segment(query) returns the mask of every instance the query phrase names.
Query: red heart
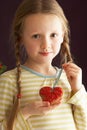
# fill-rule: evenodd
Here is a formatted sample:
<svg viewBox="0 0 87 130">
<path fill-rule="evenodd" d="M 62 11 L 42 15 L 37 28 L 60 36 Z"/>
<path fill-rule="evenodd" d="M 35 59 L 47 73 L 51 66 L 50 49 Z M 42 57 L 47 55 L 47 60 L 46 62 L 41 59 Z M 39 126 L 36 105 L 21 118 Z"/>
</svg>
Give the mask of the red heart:
<svg viewBox="0 0 87 130">
<path fill-rule="evenodd" d="M 49 101 L 51 105 L 52 104 L 58 103 L 56 102 L 59 101 L 59 98 L 60 100 L 63 94 L 63 91 L 61 87 L 56 87 L 52 88 L 48 86 L 44 86 L 46 87 L 41 88 L 39 92 L 40 95 L 43 101 Z"/>
</svg>

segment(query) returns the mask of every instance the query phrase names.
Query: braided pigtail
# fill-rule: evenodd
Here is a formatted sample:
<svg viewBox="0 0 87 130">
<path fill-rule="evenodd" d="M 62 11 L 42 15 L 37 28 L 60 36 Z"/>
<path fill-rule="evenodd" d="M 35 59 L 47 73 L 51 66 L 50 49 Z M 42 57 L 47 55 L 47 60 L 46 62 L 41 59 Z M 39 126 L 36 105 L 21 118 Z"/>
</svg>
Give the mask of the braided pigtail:
<svg viewBox="0 0 87 130">
<path fill-rule="evenodd" d="M 64 40 L 61 46 L 60 54 L 61 60 L 61 66 L 64 62 L 65 63 L 70 61 L 73 62 L 73 60 L 70 50 L 69 41 L 69 37 L 67 32 L 64 36 Z"/>
<path fill-rule="evenodd" d="M 20 78 L 21 74 L 20 61 L 20 53 L 19 49 L 20 51 L 20 47 L 19 43 L 16 43 L 15 47 L 16 49 L 15 48 L 16 52 L 16 60 L 17 64 L 16 62 L 17 68 L 17 86 L 18 90 L 17 88 L 18 92 L 16 98 L 14 102 L 10 116 L 7 124 L 7 130 L 13 130 L 14 122 L 20 107 L 21 91 L 21 79 Z"/>
</svg>

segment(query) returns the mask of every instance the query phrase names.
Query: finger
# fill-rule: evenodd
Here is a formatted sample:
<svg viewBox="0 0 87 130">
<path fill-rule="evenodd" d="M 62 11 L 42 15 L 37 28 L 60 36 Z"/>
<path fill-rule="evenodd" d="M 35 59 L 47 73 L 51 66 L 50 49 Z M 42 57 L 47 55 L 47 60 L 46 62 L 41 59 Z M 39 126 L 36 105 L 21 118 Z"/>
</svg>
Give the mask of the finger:
<svg viewBox="0 0 87 130">
<path fill-rule="evenodd" d="M 59 97 L 59 98 L 51 103 L 51 105 L 58 104 L 62 101 L 62 97 Z"/>
<path fill-rule="evenodd" d="M 50 106 L 50 102 L 46 101 L 44 101 L 43 100 L 42 105 L 46 107 Z"/>
<path fill-rule="evenodd" d="M 67 77 L 69 78 L 73 78 L 78 76 L 79 75 L 75 72 L 69 71 L 71 72 L 66 73 Z"/>
<path fill-rule="evenodd" d="M 69 68 L 70 69 L 65 70 L 66 74 L 73 75 L 71 74 L 76 74 L 76 75 L 80 74 L 80 70 L 79 72 L 78 70 Z"/>
<path fill-rule="evenodd" d="M 69 67 L 77 69 L 82 69 L 80 67 L 73 63 L 69 62 L 67 63 L 66 63 L 62 65 L 64 69 L 65 68 Z"/>
<path fill-rule="evenodd" d="M 47 106 L 45 107 L 50 106 L 50 103 L 46 101 L 35 101 L 34 104 L 34 106 L 40 107 L 43 106 Z"/>
<path fill-rule="evenodd" d="M 55 104 L 51 104 L 52 109 L 60 105 L 61 103 L 61 101 L 57 102 L 53 103 Z"/>
<path fill-rule="evenodd" d="M 68 74 L 70 71 L 70 73 L 73 72 L 79 74 L 77 73 L 82 73 L 81 69 L 79 68 L 77 68 L 70 66 L 66 67 L 64 67 L 65 72 Z"/>
</svg>

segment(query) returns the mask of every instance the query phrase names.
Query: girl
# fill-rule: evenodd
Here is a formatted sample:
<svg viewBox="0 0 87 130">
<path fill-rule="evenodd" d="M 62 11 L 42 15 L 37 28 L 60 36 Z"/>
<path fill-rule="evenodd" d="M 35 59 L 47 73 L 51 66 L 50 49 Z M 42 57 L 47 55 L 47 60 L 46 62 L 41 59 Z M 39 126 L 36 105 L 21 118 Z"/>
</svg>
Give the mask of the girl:
<svg viewBox="0 0 87 130">
<path fill-rule="evenodd" d="M 58 3 L 54 0 L 24 0 L 18 8 L 16 12 L 13 24 L 13 29 L 12 33 L 13 41 L 15 49 L 16 63 L 17 67 L 12 70 L 6 72 L 0 76 L 0 124 L 1 130 L 87 130 L 87 94 L 83 85 L 82 84 L 82 73 L 81 68 L 74 64 L 71 55 L 69 45 L 69 29 L 68 22 L 64 14 L 62 9 Z M 54 87 L 60 86 L 63 90 L 63 97 L 53 104 L 50 104 L 49 101 L 42 101 L 42 100 L 39 94 L 40 89 L 45 86 L 49 86 L 51 87 L 56 83 Z M 57 67 L 53 66 L 52 63 L 53 59 L 59 54 L 60 54 L 63 71 Z M 62 72 L 60 79 L 59 77 L 61 72 Z M 56 82 L 58 80 L 59 78 L 59 82 Z M 63 63 L 66 62 L 68 63 Z"/>
</svg>

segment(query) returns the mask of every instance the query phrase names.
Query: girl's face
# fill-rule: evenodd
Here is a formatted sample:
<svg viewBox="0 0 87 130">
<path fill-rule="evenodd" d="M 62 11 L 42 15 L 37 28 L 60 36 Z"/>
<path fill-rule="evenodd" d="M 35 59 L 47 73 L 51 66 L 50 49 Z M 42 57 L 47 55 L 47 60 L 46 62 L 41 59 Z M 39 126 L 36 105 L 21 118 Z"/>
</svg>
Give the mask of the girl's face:
<svg viewBox="0 0 87 130">
<path fill-rule="evenodd" d="M 61 23 L 59 19 L 56 15 L 50 14 L 43 14 L 39 13 L 41 14 L 35 14 L 27 16 L 24 22 L 24 24 L 22 36 L 22 42 L 24 45 L 28 55 L 28 62 L 40 64 L 46 63 L 51 64 L 54 57 L 59 53 L 61 45 L 63 41 L 63 31 Z"/>
</svg>

